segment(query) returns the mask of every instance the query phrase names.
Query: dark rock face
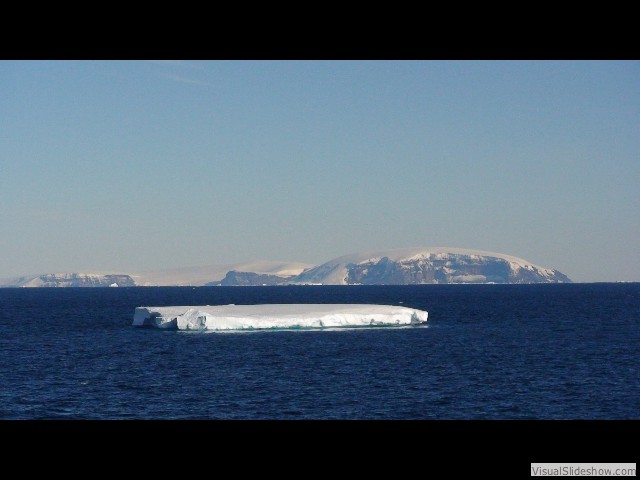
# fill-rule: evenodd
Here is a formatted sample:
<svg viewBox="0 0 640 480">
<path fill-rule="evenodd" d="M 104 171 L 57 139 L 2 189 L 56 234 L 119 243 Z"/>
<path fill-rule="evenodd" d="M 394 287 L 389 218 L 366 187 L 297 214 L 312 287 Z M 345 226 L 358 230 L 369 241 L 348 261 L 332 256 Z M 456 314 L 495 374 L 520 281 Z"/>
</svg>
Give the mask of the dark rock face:
<svg viewBox="0 0 640 480">
<path fill-rule="evenodd" d="M 207 285 L 234 286 L 253 286 L 274 285 L 285 284 L 288 278 L 275 275 L 252 273 L 254 272 L 249 272 L 229 271 L 226 275 L 224 279 L 219 282 L 213 282 Z"/>
</svg>

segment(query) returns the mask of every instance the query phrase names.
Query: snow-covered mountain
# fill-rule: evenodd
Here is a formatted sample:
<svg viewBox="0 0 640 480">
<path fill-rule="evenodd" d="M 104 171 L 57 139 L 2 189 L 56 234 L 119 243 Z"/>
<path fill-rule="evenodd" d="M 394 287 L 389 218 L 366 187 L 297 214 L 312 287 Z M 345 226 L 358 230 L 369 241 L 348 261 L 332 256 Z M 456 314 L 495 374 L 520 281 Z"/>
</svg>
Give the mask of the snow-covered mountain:
<svg viewBox="0 0 640 480">
<path fill-rule="evenodd" d="M 136 286 L 133 280 L 129 275 L 121 274 L 72 273 L 55 273 L 53 274 L 44 274 L 32 276 L 26 276 L 7 280 L 0 282 L 0 286 L 9 287 L 22 287 L 26 288 L 47 287 L 97 287 Z"/>
<path fill-rule="evenodd" d="M 92 287 L 115 286 L 196 286 L 211 285 L 234 286 L 305 284 L 344 285 L 358 284 L 371 285 L 435 284 L 458 283 L 567 283 L 572 282 L 567 276 L 556 270 L 539 266 L 520 258 L 497 253 L 475 250 L 442 247 L 430 248 L 397 249 L 346 255 L 316 266 L 302 263 L 262 261 L 160 270 L 149 272 L 125 274 L 100 274 L 66 273 L 34 275 L 0 281 L 0 287 Z"/>
<path fill-rule="evenodd" d="M 280 285 L 287 284 L 293 276 L 284 276 L 268 274 L 230 270 L 221 281 L 208 282 L 207 286 L 259 286 Z"/>
<path fill-rule="evenodd" d="M 86 273 L 54 273 L 27 275 L 15 278 L 0 279 L 0 287 L 93 287 L 118 286 L 201 286 L 218 282 L 230 271 L 254 272 L 260 275 L 277 277 L 284 281 L 300 273 L 305 269 L 314 266 L 311 264 L 292 262 L 264 261 L 247 262 L 167 269 L 124 274 Z M 254 283 L 262 285 L 264 281 Z"/>
<path fill-rule="evenodd" d="M 305 271 L 287 283 L 335 285 L 362 284 L 368 285 L 382 284 L 487 283 L 567 283 L 571 281 L 567 276 L 556 270 L 538 266 L 520 258 L 492 252 L 442 247 L 427 248 L 399 249 L 353 254 L 340 257 Z"/>
<path fill-rule="evenodd" d="M 176 268 L 136 273 L 131 275 L 137 286 L 201 286 L 218 283 L 231 271 L 244 272 L 249 272 L 261 275 L 277 276 L 287 279 L 299 274 L 307 268 L 314 267 L 310 264 L 297 262 L 286 262 L 261 260 L 249 262 L 211 265 L 207 266 Z M 262 283 L 255 284 L 262 285 Z"/>
</svg>

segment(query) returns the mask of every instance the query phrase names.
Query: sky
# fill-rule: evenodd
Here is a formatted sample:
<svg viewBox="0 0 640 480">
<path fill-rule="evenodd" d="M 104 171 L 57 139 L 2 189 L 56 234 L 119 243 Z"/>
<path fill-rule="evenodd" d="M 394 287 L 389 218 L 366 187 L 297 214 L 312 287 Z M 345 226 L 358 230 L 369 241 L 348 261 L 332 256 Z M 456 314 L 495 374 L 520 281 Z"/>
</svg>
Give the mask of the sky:
<svg viewBox="0 0 640 480">
<path fill-rule="evenodd" d="M 0 278 L 39 273 L 108 271 L 127 273 L 168 268 L 263 260 L 321 263 L 349 253 L 396 248 L 444 246 L 485 250 L 521 257 L 538 265 L 559 270 L 575 281 L 640 281 L 640 61 L 181 61 L 0 61 Z"/>
</svg>

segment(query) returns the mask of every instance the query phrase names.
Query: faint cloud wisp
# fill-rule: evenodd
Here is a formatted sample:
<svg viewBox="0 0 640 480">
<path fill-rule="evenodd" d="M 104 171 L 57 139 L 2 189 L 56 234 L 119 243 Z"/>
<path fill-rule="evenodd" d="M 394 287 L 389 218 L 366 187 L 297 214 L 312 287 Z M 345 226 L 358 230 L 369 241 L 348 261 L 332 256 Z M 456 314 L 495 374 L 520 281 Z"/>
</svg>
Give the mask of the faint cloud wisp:
<svg viewBox="0 0 640 480">
<path fill-rule="evenodd" d="M 186 77 L 172 74 L 163 74 L 162 77 L 166 78 L 173 81 L 183 83 L 200 86 L 217 87 L 214 84 L 204 81 Z"/>
<path fill-rule="evenodd" d="M 149 63 L 160 66 L 164 69 L 170 69 L 174 71 L 187 69 L 194 70 L 202 70 L 203 66 L 189 61 L 181 60 L 148 60 Z M 217 86 L 205 80 L 194 78 L 190 75 L 186 75 L 183 73 L 179 74 L 165 71 L 159 75 L 164 78 L 175 82 L 193 85 L 211 87 L 217 87 Z"/>
</svg>

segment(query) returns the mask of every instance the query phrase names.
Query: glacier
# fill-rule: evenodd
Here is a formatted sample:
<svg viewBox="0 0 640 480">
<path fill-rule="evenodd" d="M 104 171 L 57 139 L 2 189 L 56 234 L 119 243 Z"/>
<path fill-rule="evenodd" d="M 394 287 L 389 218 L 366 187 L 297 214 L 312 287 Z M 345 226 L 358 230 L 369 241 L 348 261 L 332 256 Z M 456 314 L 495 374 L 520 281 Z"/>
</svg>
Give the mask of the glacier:
<svg viewBox="0 0 640 480">
<path fill-rule="evenodd" d="M 164 329 L 200 331 L 241 331 L 246 330 L 331 328 L 377 326 L 413 326 L 425 324 L 428 319 L 428 312 L 408 307 L 370 304 L 262 304 L 258 305 L 178 306 L 153 307 L 149 306 L 135 307 L 133 326 L 148 326 Z"/>
</svg>

